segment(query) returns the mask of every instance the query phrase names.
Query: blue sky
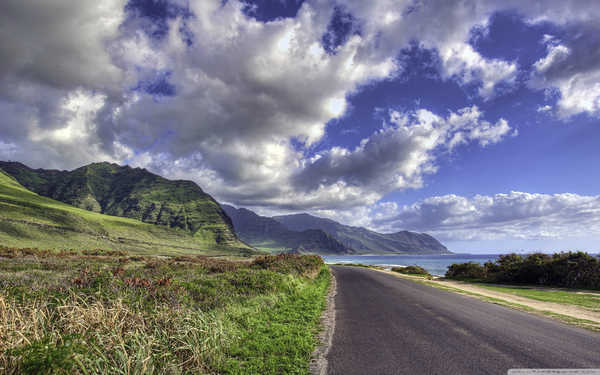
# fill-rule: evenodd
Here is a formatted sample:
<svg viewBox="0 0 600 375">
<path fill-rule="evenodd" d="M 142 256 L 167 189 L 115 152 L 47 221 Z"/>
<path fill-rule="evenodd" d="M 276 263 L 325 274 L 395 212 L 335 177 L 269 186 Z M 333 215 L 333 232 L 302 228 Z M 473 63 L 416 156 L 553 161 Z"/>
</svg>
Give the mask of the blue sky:
<svg viewBox="0 0 600 375">
<path fill-rule="evenodd" d="M 74 5 L 66 0 L 41 5 L 33 1 L 10 0 L 0 5 L 0 42 L 0 112 L 5 120 L 0 127 L 0 158 L 22 161 L 34 167 L 70 169 L 92 161 L 107 160 L 143 167 L 167 177 L 192 179 L 219 200 L 266 214 L 306 212 L 386 232 L 406 229 L 431 233 L 455 251 L 490 252 L 517 250 L 600 250 L 600 200 L 596 167 L 600 161 L 600 60 L 599 5 L 593 1 L 416 1 L 384 0 L 376 2 L 319 0 L 283 1 L 101 0 L 96 6 Z"/>
</svg>

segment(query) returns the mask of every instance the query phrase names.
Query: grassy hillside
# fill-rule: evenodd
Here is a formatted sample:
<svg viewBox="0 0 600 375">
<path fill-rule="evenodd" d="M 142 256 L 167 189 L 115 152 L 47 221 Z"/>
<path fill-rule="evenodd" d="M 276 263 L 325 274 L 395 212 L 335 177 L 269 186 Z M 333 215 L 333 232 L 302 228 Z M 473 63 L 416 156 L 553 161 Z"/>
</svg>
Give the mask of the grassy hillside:
<svg viewBox="0 0 600 375">
<path fill-rule="evenodd" d="M 233 230 L 231 221 L 215 200 L 192 181 L 172 181 L 151 173 L 144 169 L 108 163 L 95 163 L 70 171 L 32 169 L 20 163 L 12 162 L 0 162 L 0 168 L 13 177 L 23 186 L 36 193 L 86 210 L 110 215 L 135 219 L 146 223 L 175 228 L 190 232 L 204 241 L 236 246 L 238 242 Z"/>
<path fill-rule="evenodd" d="M 212 235 L 201 236 L 183 229 L 144 223 L 133 219 L 105 215 L 71 206 L 34 193 L 25 188 L 14 179 L 0 170 L 0 243 L 6 246 L 52 248 L 62 249 L 81 248 L 130 251 L 135 253 L 178 254 L 196 253 L 201 254 L 216 254 L 220 253 L 235 254 L 247 253 L 252 251 L 248 246 L 236 240 L 225 244 L 218 244 Z"/>
<path fill-rule="evenodd" d="M 289 229 L 282 224 L 272 218 L 261 216 L 247 209 L 223 205 L 223 208 L 233 222 L 235 231 L 240 238 L 247 243 L 262 250 L 271 252 L 280 251 L 293 251 L 303 253 L 324 254 L 352 254 L 353 250 L 345 246 L 324 231 L 319 229 L 312 229 L 301 231 L 294 231 Z"/>
</svg>

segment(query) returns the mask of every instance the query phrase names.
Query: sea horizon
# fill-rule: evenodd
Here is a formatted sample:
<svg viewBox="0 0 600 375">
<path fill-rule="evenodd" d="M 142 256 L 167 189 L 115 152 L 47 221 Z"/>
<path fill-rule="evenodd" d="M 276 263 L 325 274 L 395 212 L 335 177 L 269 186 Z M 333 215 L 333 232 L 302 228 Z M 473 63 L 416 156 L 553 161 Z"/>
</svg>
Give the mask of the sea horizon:
<svg viewBox="0 0 600 375">
<path fill-rule="evenodd" d="M 458 253 L 448 254 L 404 254 L 382 255 L 354 255 L 332 256 L 322 256 L 326 264 L 360 264 L 376 266 L 380 266 L 390 270 L 393 267 L 403 267 L 413 265 L 421 266 L 434 276 L 444 276 L 449 266 L 455 263 L 459 263 L 474 262 L 482 264 L 488 261 L 496 261 L 500 255 L 510 254 L 510 251 L 505 253 L 485 254 Z M 515 253 L 518 255 L 527 255 L 536 252 L 528 253 Z M 598 258 L 599 255 L 595 253 L 587 253 Z"/>
</svg>

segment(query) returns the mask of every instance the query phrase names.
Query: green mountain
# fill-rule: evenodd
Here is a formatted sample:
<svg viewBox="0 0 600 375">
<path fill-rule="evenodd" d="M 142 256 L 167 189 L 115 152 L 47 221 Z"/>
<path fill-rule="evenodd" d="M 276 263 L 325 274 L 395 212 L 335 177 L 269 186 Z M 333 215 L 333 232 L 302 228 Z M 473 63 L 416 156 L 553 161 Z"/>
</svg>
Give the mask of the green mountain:
<svg viewBox="0 0 600 375">
<path fill-rule="evenodd" d="M 312 253 L 334 255 L 349 254 L 353 253 L 353 250 L 345 246 L 325 232 L 319 229 L 309 229 L 302 231 L 294 231 L 287 228 L 282 224 L 272 218 L 260 216 L 249 210 L 242 208 L 237 208 L 226 205 L 221 205 L 232 220 L 234 228 L 237 234 L 244 242 L 248 243 L 257 248 L 269 251 L 290 251 L 304 253 Z"/>
<path fill-rule="evenodd" d="M 326 232 L 348 248 L 354 249 L 357 253 L 366 254 L 444 254 L 450 253 L 446 247 L 433 237 L 427 234 L 404 231 L 387 234 L 378 233 L 361 227 L 355 227 L 343 225 L 335 221 L 328 219 L 316 217 L 308 214 L 297 214 L 293 215 L 275 216 L 273 218 L 291 230 L 298 231 L 303 231 L 311 229 L 320 229 Z"/>
<path fill-rule="evenodd" d="M 187 181 L 171 181 L 144 170 L 104 163 L 93 164 L 71 171 L 33 170 L 20 163 L 0 162 L 0 169 L 4 171 L 0 176 L 0 239 L 4 245 L 71 248 L 78 246 L 145 251 L 196 252 L 235 251 L 248 252 L 253 250 L 236 238 L 231 221 L 215 200 L 199 188 L 195 183 Z"/>
</svg>

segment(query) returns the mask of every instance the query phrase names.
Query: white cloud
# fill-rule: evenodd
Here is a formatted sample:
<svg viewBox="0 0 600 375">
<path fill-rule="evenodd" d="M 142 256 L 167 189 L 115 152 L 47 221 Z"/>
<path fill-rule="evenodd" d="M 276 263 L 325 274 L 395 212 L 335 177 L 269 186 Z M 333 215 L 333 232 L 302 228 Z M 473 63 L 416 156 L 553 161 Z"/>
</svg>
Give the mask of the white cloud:
<svg viewBox="0 0 600 375">
<path fill-rule="evenodd" d="M 415 188 L 422 186 L 423 175 L 435 172 L 438 155 L 435 151 L 451 151 L 460 144 L 476 142 L 483 146 L 498 142 L 512 130 L 505 120 L 501 119 L 493 124 L 482 119 L 484 113 L 474 106 L 461 109 L 457 112 L 451 112 L 445 119 L 423 108 L 409 113 L 393 111 L 389 114 L 390 120 L 383 128 L 361 142 L 354 150 L 336 147 L 321 153 L 311 160 L 306 160 L 301 170 L 294 178 L 294 185 L 310 190 L 325 186 L 342 183 L 346 186 L 358 187 L 382 194 L 398 189 Z"/>
<path fill-rule="evenodd" d="M 440 49 L 440 56 L 443 64 L 442 75 L 447 78 L 454 77 L 458 78 L 463 83 L 477 83 L 482 82 L 478 92 L 483 98 L 488 99 L 494 96 L 496 87 L 499 83 L 514 84 L 518 72 L 516 64 L 497 59 L 486 59 L 476 52 L 471 45 L 463 42 L 443 45 Z"/>
<path fill-rule="evenodd" d="M 538 106 L 537 111 L 543 113 L 543 112 L 547 112 L 551 111 L 553 107 L 549 105 L 545 105 L 543 106 Z"/>
<path fill-rule="evenodd" d="M 401 229 L 409 229 L 428 232 L 444 240 L 500 240 L 521 239 L 528 240 L 577 237 L 582 238 L 600 235 L 600 196 L 584 196 L 566 193 L 562 194 L 536 194 L 521 192 L 511 192 L 507 194 L 497 194 L 493 196 L 476 195 L 472 199 L 455 195 L 435 196 L 414 204 L 400 207 L 396 206 L 384 213 L 378 212 L 370 213 L 373 220 L 372 225 L 382 230 L 393 231 Z"/>
<path fill-rule="evenodd" d="M 555 38 L 544 38 L 547 48 L 547 55 L 534 63 L 529 86 L 535 89 L 552 89 L 558 92 L 559 98 L 556 104 L 558 116 L 564 119 L 577 114 L 584 113 L 597 116 L 600 112 L 600 51 L 600 37 L 597 36 L 600 30 L 597 26 L 577 26 L 571 33 L 575 35 L 561 42 Z M 584 28 L 583 32 L 580 28 Z"/>
</svg>

